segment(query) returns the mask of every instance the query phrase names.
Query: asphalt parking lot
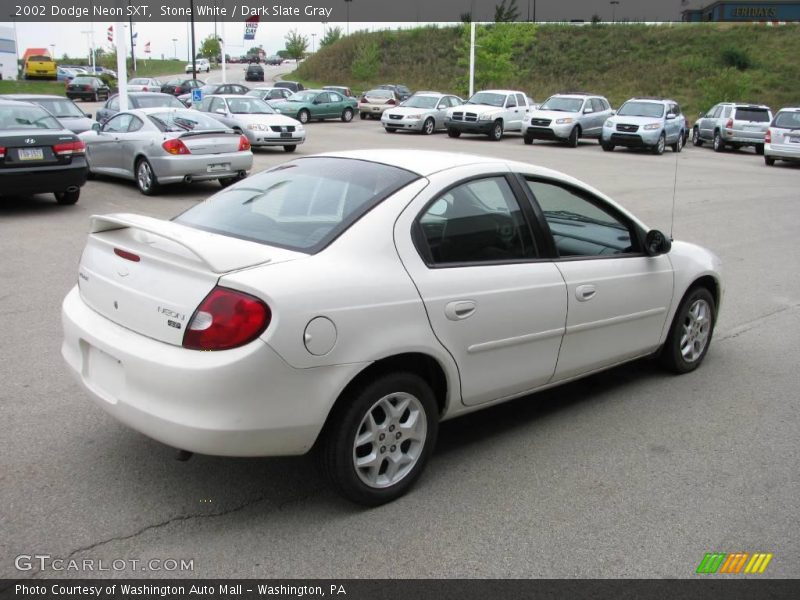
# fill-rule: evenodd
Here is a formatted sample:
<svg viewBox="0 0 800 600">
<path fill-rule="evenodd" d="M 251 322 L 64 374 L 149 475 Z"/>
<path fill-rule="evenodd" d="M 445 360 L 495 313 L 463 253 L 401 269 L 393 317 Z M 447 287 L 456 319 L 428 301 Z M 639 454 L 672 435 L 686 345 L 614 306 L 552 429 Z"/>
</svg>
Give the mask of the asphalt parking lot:
<svg viewBox="0 0 800 600">
<path fill-rule="evenodd" d="M 650 362 L 640 362 L 443 424 L 436 452 L 413 492 L 398 501 L 370 511 L 351 505 L 326 488 L 310 457 L 275 459 L 230 459 L 196 456 L 187 463 L 174 460 L 175 452 L 118 424 L 95 406 L 69 376 L 60 356 L 60 302 L 74 282 L 90 214 L 129 211 L 168 219 L 220 189 L 212 183 L 168 187 L 160 197 L 142 197 L 133 183 L 101 178 L 87 183 L 76 206 L 59 207 L 50 196 L 0 200 L 0 312 L 5 338 L 0 350 L 4 431 L 0 443 L 0 577 L 173 576 L 220 577 L 523 577 L 691 577 L 706 552 L 774 552 L 765 577 L 800 577 L 800 456 L 797 361 L 800 325 L 800 250 L 795 232 L 800 215 L 800 168 L 783 164 L 769 169 L 751 149 L 720 154 L 692 147 L 660 157 L 624 150 L 604 154 L 596 142 L 583 142 L 576 150 L 545 142 L 526 147 L 515 134 L 498 143 L 476 136 L 385 134 L 377 121 L 309 123 L 307 143 L 290 156 L 279 149 L 255 152 L 254 172 L 306 154 L 345 149 L 399 147 L 481 153 L 540 164 L 577 176 L 617 199 L 651 226 L 669 232 L 675 186 L 674 237 L 706 245 L 723 259 L 727 290 L 711 351 L 700 370 L 681 377 L 667 375 Z M 16 570 L 13 557 L 36 554 L 98 560 L 194 559 L 194 571 L 87 571 Z"/>
</svg>

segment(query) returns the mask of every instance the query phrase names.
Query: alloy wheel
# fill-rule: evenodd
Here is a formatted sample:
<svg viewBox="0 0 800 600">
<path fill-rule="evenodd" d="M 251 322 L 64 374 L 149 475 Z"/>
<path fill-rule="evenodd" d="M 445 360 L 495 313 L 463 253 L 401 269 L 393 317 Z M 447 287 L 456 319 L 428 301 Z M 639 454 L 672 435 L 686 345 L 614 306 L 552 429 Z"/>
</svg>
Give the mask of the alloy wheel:
<svg viewBox="0 0 800 600">
<path fill-rule="evenodd" d="M 680 342 L 680 348 L 681 354 L 687 363 L 691 363 L 697 360 L 702 356 L 709 339 L 709 335 L 711 331 L 711 308 L 705 299 L 699 298 L 691 306 L 682 325 L 682 332 Z"/>
</svg>

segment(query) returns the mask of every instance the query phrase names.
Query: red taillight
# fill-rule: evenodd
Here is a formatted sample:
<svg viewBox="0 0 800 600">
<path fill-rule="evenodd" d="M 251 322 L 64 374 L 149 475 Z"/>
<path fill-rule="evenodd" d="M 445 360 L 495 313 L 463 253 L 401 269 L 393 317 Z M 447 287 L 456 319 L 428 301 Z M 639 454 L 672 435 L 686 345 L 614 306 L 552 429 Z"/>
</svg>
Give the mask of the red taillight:
<svg viewBox="0 0 800 600">
<path fill-rule="evenodd" d="M 150 90 L 148 88 L 147 86 L 143 86 L 143 87 L 142 91 L 146 92 Z"/>
<path fill-rule="evenodd" d="M 771 143 L 771 131 L 772 130 L 768 129 L 765 135 L 765 140 L 764 138 L 765 143 Z M 0 153 L 0 157 L 2 157 L 2 153 Z"/>
<path fill-rule="evenodd" d="M 239 145 L 238 150 L 241 151 L 246 151 L 251 149 L 251 145 L 249 141 L 245 135 L 240 135 Z"/>
<path fill-rule="evenodd" d="M 385 103 L 388 105 L 396 105 L 396 101 L 394 99 L 390 99 Z"/>
<path fill-rule="evenodd" d="M 114 248 L 114 253 L 118 256 L 124 259 L 134 262 L 140 262 L 140 257 L 137 255 L 131 252 L 117 248 Z"/>
<path fill-rule="evenodd" d="M 268 327 L 271 319 L 271 312 L 268 306 L 259 299 L 244 293 L 221 287 L 216 287 L 205 298 L 195 312 L 184 335 L 183 347 L 198 350 L 224 350 L 241 346 L 255 339 Z"/>
<path fill-rule="evenodd" d="M 57 144 L 52 147 L 55 154 L 61 156 L 84 154 L 85 152 L 85 142 L 78 140 Z"/>
<path fill-rule="evenodd" d="M 174 139 L 169 139 L 162 143 L 162 148 L 172 155 L 186 155 L 191 154 L 189 148 L 185 145 L 183 141 L 177 138 L 172 138 Z"/>
<path fill-rule="evenodd" d="M 734 128 L 733 127 L 734 122 L 733 119 L 728 119 L 725 126 L 728 129 Z"/>
<path fill-rule="evenodd" d="M 360 102 L 363 103 L 367 103 L 368 101 L 367 97 L 365 95 L 361 97 Z"/>
<path fill-rule="evenodd" d="M 0 146 L 0 159 L 3 159 L 5 155 L 6 149 L 5 147 Z"/>
</svg>

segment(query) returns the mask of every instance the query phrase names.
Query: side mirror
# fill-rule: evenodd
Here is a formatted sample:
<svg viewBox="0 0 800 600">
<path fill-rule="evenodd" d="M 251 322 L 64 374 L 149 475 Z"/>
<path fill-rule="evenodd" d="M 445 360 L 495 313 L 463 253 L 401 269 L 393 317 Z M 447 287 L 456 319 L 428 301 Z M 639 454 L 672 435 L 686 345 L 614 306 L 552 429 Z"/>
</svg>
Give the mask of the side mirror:
<svg viewBox="0 0 800 600">
<path fill-rule="evenodd" d="M 219 108 L 215 110 L 215 113 L 223 115 L 225 115 L 227 114 L 225 110 L 226 109 Z"/>
<path fill-rule="evenodd" d="M 439 110 L 442 110 L 448 107 L 443 104 L 441 104 L 437 106 L 438 111 Z"/>
<path fill-rule="evenodd" d="M 614 116 L 618 113 L 617 112 L 615 109 L 612 109 L 610 112 L 611 115 Z"/>
<path fill-rule="evenodd" d="M 590 114 L 594 112 L 594 110 L 590 107 L 585 109 L 584 108 L 583 114 Z"/>
<path fill-rule="evenodd" d="M 699 113 L 698 114 L 698 119 L 704 118 L 705 117 L 705 113 L 701 112 Z"/>
<path fill-rule="evenodd" d="M 658 230 L 649 230 L 645 237 L 645 253 L 649 256 L 655 256 L 668 253 L 671 248 L 671 240 Z"/>
<path fill-rule="evenodd" d="M 312 103 L 315 105 L 319 104 L 321 102 L 317 99 L 314 99 Z"/>
<path fill-rule="evenodd" d="M 91 113 L 84 113 L 87 118 L 92 118 L 93 114 Z"/>
<path fill-rule="evenodd" d="M 676 115 L 673 113 L 668 113 L 666 116 L 666 120 L 672 120 L 676 119 Z"/>
<path fill-rule="evenodd" d="M 98 123 L 96 122 L 92 124 L 91 129 L 92 131 L 96 132 L 100 132 L 101 130 L 101 125 Z"/>
</svg>

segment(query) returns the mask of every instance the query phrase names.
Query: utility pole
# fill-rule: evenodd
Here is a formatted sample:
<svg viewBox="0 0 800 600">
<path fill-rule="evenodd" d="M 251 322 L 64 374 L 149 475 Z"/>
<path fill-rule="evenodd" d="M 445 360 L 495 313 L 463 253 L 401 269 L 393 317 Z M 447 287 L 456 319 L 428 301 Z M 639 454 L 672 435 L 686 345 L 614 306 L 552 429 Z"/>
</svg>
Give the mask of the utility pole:
<svg viewBox="0 0 800 600">
<path fill-rule="evenodd" d="M 135 47 L 135 42 L 134 37 L 132 15 L 129 19 L 129 23 L 131 48 L 132 70 L 135 75 L 136 70 Z"/>
<path fill-rule="evenodd" d="M 474 82 L 475 60 L 475 22 L 471 20 L 470 25 L 470 56 L 469 79 L 469 96 L 471 97 L 474 93 Z"/>
<path fill-rule="evenodd" d="M 610 4 L 612 7 L 612 23 L 615 23 L 615 14 L 616 6 L 620 5 L 620 0 L 610 0 Z"/>
<path fill-rule="evenodd" d="M 195 38 L 194 16 L 195 12 L 194 5 L 194 0 L 190 0 L 190 4 L 191 14 L 190 18 L 191 36 L 191 55 L 192 71 L 192 75 L 193 81 L 197 79 L 196 57 Z"/>
</svg>

